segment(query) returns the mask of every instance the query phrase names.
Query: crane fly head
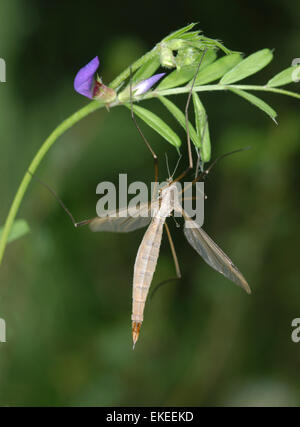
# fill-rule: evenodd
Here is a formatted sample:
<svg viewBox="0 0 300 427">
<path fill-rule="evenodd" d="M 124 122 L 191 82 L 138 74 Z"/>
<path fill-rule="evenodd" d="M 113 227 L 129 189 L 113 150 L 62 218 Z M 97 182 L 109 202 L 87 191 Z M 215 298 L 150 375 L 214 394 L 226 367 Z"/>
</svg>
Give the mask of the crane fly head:
<svg viewBox="0 0 300 427">
<path fill-rule="evenodd" d="M 171 176 L 169 165 L 167 153 L 165 153 L 166 160 L 166 164 L 168 173 L 168 179 L 167 177 L 166 181 L 170 186 L 173 181 L 174 176 L 179 165 L 182 155 L 180 154 L 176 164 L 173 172 Z"/>
</svg>

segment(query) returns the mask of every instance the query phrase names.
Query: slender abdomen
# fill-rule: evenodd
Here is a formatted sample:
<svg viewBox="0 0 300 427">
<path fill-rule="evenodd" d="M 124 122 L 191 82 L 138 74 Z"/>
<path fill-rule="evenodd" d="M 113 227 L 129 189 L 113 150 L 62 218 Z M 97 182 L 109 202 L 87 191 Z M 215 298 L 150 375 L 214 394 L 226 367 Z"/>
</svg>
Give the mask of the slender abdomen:
<svg viewBox="0 0 300 427">
<path fill-rule="evenodd" d="M 143 238 L 138 251 L 134 268 L 133 289 L 132 323 L 133 340 L 134 345 L 138 338 L 139 332 L 143 318 L 143 314 L 146 300 L 156 266 L 160 248 L 164 223 L 165 219 L 155 217 L 150 224 Z"/>
</svg>

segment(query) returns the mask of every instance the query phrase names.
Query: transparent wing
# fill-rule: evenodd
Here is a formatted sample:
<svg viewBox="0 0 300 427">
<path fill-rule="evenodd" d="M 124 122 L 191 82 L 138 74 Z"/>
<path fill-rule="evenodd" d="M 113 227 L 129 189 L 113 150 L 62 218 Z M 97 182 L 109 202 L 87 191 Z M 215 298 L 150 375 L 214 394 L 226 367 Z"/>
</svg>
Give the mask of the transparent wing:
<svg viewBox="0 0 300 427">
<path fill-rule="evenodd" d="M 207 264 L 236 284 L 242 287 L 249 295 L 251 292 L 249 285 L 241 273 L 226 254 L 220 249 L 217 245 L 206 233 L 203 229 L 198 226 L 196 222 L 191 219 L 184 211 L 183 213 L 185 221 L 184 233 L 189 243 L 204 260 Z"/>
<path fill-rule="evenodd" d="M 89 224 L 92 231 L 96 232 L 100 231 L 115 232 L 119 232 L 124 233 L 133 231 L 148 225 L 151 219 L 151 206 L 153 209 L 153 204 L 149 203 L 146 203 L 141 205 L 139 209 L 129 213 L 127 208 L 123 208 L 119 210 L 110 212 L 106 217 L 97 217 L 92 220 Z"/>
</svg>

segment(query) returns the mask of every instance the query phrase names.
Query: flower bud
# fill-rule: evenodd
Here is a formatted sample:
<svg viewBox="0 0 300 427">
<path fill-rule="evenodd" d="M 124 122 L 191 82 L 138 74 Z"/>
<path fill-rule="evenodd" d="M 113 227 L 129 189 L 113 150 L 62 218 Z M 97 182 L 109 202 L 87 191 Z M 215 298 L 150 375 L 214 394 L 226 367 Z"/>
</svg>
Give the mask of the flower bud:
<svg viewBox="0 0 300 427">
<path fill-rule="evenodd" d="M 135 96 L 141 95 L 146 92 L 166 74 L 167 73 L 160 73 L 152 76 L 147 79 L 141 81 L 136 84 L 132 87 L 132 95 Z M 130 86 L 128 86 L 120 93 L 119 93 L 118 97 L 121 102 L 124 102 L 130 100 Z"/>
<path fill-rule="evenodd" d="M 196 49 L 192 47 L 186 47 L 184 48 L 179 50 L 179 51 L 176 57 L 176 64 L 178 69 L 179 69 L 184 66 L 188 66 L 194 64 L 194 63 L 199 61 L 199 50 Z"/>
<path fill-rule="evenodd" d="M 175 59 L 172 50 L 164 43 L 163 42 L 160 46 L 160 62 L 163 67 L 170 68 L 174 68 L 176 65 Z"/>
<path fill-rule="evenodd" d="M 172 51 L 181 49 L 185 46 L 187 42 L 185 40 L 179 39 L 174 39 L 167 42 L 167 45 Z"/>
</svg>

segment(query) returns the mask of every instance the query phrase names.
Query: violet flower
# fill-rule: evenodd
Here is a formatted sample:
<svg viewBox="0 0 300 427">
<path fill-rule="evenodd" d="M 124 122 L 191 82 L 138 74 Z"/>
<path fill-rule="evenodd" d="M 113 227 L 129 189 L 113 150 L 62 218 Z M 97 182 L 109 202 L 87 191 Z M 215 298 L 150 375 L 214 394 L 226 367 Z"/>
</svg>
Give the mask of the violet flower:
<svg viewBox="0 0 300 427">
<path fill-rule="evenodd" d="M 140 95 L 146 92 L 157 82 L 167 73 L 159 73 L 161 74 L 156 74 L 149 78 L 141 81 L 136 85 L 132 88 L 134 95 Z"/>
<path fill-rule="evenodd" d="M 87 98 L 92 99 L 93 97 L 93 93 L 94 85 L 95 81 L 94 76 L 99 66 L 99 59 L 97 55 L 96 57 L 78 71 L 75 77 L 74 82 L 74 89 L 80 94 L 87 97 Z"/>
<path fill-rule="evenodd" d="M 141 95 L 148 91 L 151 87 L 161 79 L 166 73 L 159 73 L 161 74 L 156 74 L 146 79 L 139 82 L 132 87 L 132 94 L 135 96 Z M 122 102 L 126 101 L 130 99 L 130 85 L 129 85 L 119 94 L 118 99 Z"/>
</svg>

